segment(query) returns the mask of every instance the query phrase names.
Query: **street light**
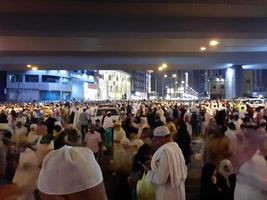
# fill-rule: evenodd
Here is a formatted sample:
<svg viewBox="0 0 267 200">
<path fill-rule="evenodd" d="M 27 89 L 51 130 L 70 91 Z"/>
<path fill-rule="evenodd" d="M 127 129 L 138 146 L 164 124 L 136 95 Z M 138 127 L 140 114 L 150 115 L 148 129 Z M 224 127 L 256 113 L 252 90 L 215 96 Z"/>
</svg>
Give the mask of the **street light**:
<svg viewBox="0 0 267 200">
<path fill-rule="evenodd" d="M 202 46 L 204 47 L 200 47 L 200 51 L 205 51 L 206 49 L 206 47 Z"/>
<path fill-rule="evenodd" d="M 209 43 L 210 46 L 216 46 L 220 43 L 216 40 L 211 40 Z"/>
<path fill-rule="evenodd" d="M 167 64 L 163 63 L 161 67 L 164 69 L 167 68 Z"/>
<path fill-rule="evenodd" d="M 172 77 L 175 78 L 176 78 L 176 74 L 173 74 Z"/>
<path fill-rule="evenodd" d="M 166 73 L 164 76 L 164 78 L 167 78 L 168 77 Z"/>
<path fill-rule="evenodd" d="M 159 67 L 158 70 L 161 71 L 164 69 L 161 67 Z"/>
</svg>

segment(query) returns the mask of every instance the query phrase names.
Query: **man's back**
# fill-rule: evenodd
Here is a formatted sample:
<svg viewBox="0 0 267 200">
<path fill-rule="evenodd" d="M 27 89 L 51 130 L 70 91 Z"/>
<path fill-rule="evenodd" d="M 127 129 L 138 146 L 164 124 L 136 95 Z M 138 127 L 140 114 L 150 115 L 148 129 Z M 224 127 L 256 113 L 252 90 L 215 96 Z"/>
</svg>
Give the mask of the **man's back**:
<svg viewBox="0 0 267 200">
<path fill-rule="evenodd" d="M 87 125 L 88 123 L 88 113 L 84 112 L 80 114 L 80 124 L 83 125 Z"/>
<path fill-rule="evenodd" d="M 185 188 L 184 183 L 187 176 L 187 169 L 183 155 L 180 149 L 177 144 L 178 143 L 172 142 L 168 142 L 159 148 L 154 154 L 152 158 L 151 165 L 152 172 L 150 176 L 151 178 L 151 182 L 156 185 L 156 194 L 157 200 L 166 200 L 164 199 L 172 200 L 177 199 L 181 200 L 185 200 Z"/>
</svg>

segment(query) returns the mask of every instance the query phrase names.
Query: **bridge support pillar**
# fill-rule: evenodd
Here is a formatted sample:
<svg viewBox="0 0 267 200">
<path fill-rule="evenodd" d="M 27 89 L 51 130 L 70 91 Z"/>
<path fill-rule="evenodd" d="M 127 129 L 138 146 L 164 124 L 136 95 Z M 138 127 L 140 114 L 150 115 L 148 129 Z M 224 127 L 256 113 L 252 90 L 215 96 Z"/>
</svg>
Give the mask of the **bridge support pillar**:
<svg viewBox="0 0 267 200">
<path fill-rule="evenodd" d="M 230 99 L 243 96 L 243 70 L 241 65 L 234 65 L 234 66 L 227 68 L 225 74 L 225 94 L 227 99 Z"/>
</svg>

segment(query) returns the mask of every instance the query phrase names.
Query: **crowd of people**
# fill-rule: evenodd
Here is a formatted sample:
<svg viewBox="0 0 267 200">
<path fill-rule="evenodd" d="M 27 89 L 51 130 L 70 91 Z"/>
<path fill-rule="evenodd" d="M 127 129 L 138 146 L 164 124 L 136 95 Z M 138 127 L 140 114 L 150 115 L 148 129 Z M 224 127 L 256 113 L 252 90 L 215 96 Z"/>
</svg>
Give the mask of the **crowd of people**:
<svg viewBox="0 0 267 200">
<path fill-rule="evenodd" d="M 267 135 L 266 131 L 267 123 L 267 107 L 247 104 L 239 106 L 231 101 L 200 101 L 188 102 L 166 101 L 118 101 L 108 105 L 116 108 L 120 114 L 115 122 L 111 112 L 103 112 L 100 120 L 92 117 L 96 110 L 102 103 L 50 103 L 44 104 L 36 103 L 14 104 L 8 103 L 0 105 L 0 199 L 87 199 L 102 200 L 107 199 L 102 171 L 106 161 L 105 157 L 112 157 L 109 161 L 113 168 L 114 174 L 120 171 L 127 173 L 127 185 L 130 189 L 131 193 L 127 199 L 140 200 L 163 200 L 186 199 L 185 185 L 190 164 L 193 157 L 192 140 L 197 138 L 204 142 L 197 158 L 203 160 L 203 165 L 201 177 L 201 199 L 206 200 L 215 199 L 236 200 L 267 199 Z"/>
</svg>

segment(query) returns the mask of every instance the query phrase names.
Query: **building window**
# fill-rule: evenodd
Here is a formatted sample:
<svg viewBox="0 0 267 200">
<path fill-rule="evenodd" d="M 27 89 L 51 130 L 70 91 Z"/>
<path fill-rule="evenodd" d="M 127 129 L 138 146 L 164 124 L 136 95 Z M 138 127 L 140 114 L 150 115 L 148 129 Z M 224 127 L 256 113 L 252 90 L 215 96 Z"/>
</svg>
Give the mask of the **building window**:
<svg viewBox="0 0 267 200">
<path fill-rule="evenodd" d="M 70 100 L 71 98 L 71 92 L 62 92 L 62 99 L 65 100 Z"/>
<path fill-rule="evenodd" d="M 40 96 L 41 100 L 45 101 L 49 100 L 50 101 L 60 100 L 60 91 L 55 91 L 41 90 L 40 92 Z"/>
<path fill-rule="evenodd" d="M 60 79 L 60 78 L 61 77 L 57 76 L 43 75 L 42 78 L 42 82 L 55 83 L 59 83 Z"/>
<path fill-rule="evenodd" d="M 25 75 L 25 82 L 39 82 L 39 76 L 37 75 Z"/>
<path fill-rule="evenodd" d="M 10 82 L 22 82 L 22 75 L 18 74 L 12 74 L 8 76 Z"/>
<path fill-rule="evenodd" d="M 61 83 L 66 85 L 70 84 L 71 80 L 72 79 L 68 78 L 62 77 L 61 79 Z"/>
</svg>

